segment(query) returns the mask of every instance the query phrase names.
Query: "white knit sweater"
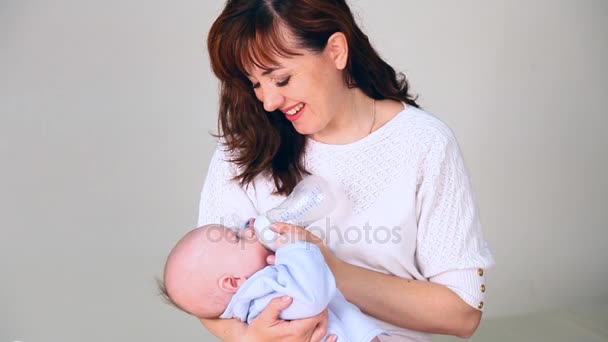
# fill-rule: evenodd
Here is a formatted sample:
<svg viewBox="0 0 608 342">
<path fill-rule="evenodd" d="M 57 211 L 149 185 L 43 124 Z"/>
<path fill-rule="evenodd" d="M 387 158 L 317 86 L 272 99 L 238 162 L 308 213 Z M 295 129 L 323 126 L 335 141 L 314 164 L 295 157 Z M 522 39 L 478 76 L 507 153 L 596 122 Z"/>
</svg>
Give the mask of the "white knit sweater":
<svg viewBox="0 0 608 342">
<path fill-rule="evenodd" d="M 485 270 L 495 262 L 483 238 L 475 199 L 470 180 L 454 135 L 446 125 L 430 114 L 408 105 L 390 121 L 363 139 L 344 145 L 328 145 L 308 139 L 305 160 L 306 169 L 328 180 L 344 195 L 337 210 L 327 217 L 312 224 L 309 229 L 322 238 L 333 252 L 344 261 L 376 271 L 405 278 L 441 283 L 450 288 L 471 306 L 482 309 L 485 289 Z M 200 201 L 199 224 L 216 223 L 237 227 L 248 219 L 266 211 L 279 204 L 285 197 L 272 195 L 274 185 L 268 178 L 258 177 L 252 185 L 244 189 L 230 179 L 235 175 L 235 167 L 226 161 L 226 153 L 219 147 L 212 158 Z M 378 320 L 382 328 L 392 333 L 393 337 L 382 337 L 381 341 L 431 341 L 431 335 L 397 327 Z"/>
</svg>

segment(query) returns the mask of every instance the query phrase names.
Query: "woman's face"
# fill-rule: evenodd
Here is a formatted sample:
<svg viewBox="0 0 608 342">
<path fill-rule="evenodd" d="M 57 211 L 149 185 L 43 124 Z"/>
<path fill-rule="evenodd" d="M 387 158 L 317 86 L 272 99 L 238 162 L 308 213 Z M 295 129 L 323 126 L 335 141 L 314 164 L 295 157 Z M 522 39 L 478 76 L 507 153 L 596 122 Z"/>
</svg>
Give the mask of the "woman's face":
<svg viewBox="0 0 608 342">
<path fill-rule="evenodd" d="M 282 112 L 300 134 L 312 136 L 329 134 L 332 128 L 332 123 L 337 113 L 343 113 L 345 109 L 345 95 L 347 88 L 343 78 L 343 72 L 335 52 L 328 43 L 328 48 L 319 53 L 315 53 L 302 49 L 295 49 L 300 55 L 288 58 L 276 57 L 277 65 L 268 70 L 256 68 L 250 71 L 248 76 L 256 96 L 263 104 L 266 111 L 271 112 L 278 110 Z"/>
</svg>

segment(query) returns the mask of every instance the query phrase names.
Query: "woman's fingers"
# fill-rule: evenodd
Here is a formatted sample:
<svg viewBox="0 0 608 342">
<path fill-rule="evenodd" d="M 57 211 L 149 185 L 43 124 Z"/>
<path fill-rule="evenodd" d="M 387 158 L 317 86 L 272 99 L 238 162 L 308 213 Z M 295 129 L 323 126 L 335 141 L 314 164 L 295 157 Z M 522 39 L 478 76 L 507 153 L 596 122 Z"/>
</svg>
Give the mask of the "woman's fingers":
<svg viewBox="0 0 608 342">
<path fill-rule="evenodd" d="M 281 311 L 288 307 L 292 302 L 292 298 L 288 296 L 283 296 L 272 299 L 266 307 L 255 320 L 260 320 L 268 326 L 273 326 L 283 321 L 279 317 Z"/>
<path fill-rule="evenodd" d="M 318 342 L 323 341 L 323 337 L 327 334 L 327 321 L 322 321 L 324 322 L 319 322 L 313 331 L 311 336 L 310 337 L 310 342 Z M 329 335 L 325 341 L 325 342 L 329 342 L 336 341 L 336 335 Z"/>
<path fill-rule="evenodd" d="M 275 241 L 275 246 L 278 248 L 289 243 L 300 241 L 311 243 L 319 247 L 327 261 L 327 259 L 330 252 L 320 238 L 304 228 L 296 225 L 280 222 L 275 222 L 270 225 L 271 230 L 279 234 Z"/>
<path fill-rule="evenodd" d="M 307 241 L 308 239 L 306 238 L 305 229 L 298 226 L 280 222 L 276 222 L 271 224 L 270 228 L 274 231 L 279 234 L 275 241 L 275 247 L 279 248 L 284 245 L 298 241 Z"/>
<path fill-rule="evenodd" d="M 282 222 L 273 222 L 270 226 L 271 230 L 272 230 L 280 234 L 284 234 L 298 226 Z"/>
<path fill-rule="evenodd" d="M 324 341 L 327 342 L 336 342 L 338 340 L 337 336 L 332 334 L 333 335 L 328 336 L 328 338 Z"/>
<path fill-rule="evenodd" d="M 327 326 L 328 320 L 327 309 L 326 309 L 320 314 L 319 319 L 320 319 L 318 323 L 315 327 L 311 336 L 310 341 L 313 342 L 320 342 L 326 334 L 327 332 Z M 329 338 L 325 341 L 328 342 L 326 341 L 332 342 Z"/>
<path fill-rule="evenodd" d="M 271 230 L 276 232 L 282 237 L 290 240 L 291 241 L 308 241 L 308 236 L 313 235 L 304 228 L 299 226 L 281 222 L 275 222 L 270 225 Z"/>
<path fill-rule="evenodd" d="M 314 329 L 310 339 L 310 342 L 320 342 L 325 334 L 324 334 L 320 328 L 319 323 Z"/>
<path fill-rule="evenodd" d="M 318 342 L 322 340 L 325 335 L 327 331 L 327 319 L 328 321 L 327 309 L 317 315 L 308 318 L 295 320 L 290 322 L 293 331 L 298 331 L 297 335 L 304 339 L 305 341 Z"/>
</svg>

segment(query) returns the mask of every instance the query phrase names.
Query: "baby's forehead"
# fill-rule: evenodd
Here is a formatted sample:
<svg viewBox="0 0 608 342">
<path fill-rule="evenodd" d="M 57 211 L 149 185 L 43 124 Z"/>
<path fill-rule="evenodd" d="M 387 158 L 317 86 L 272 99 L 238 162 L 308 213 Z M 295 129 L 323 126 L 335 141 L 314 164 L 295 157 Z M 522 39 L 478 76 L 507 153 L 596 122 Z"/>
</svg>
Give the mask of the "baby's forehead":
<svg viewBox="0 0 608 342">
<path fill-rule="evenodd" d="M 238 242 L 238 230 L 234 229 L 224 226 L 215 224 L 213 225 L 209 225 L 204 228 L 201 232 L 204 236 L 204 240 L 208 242 L 219 242 L 223 241 L 232 242 Z"/>
</svg>

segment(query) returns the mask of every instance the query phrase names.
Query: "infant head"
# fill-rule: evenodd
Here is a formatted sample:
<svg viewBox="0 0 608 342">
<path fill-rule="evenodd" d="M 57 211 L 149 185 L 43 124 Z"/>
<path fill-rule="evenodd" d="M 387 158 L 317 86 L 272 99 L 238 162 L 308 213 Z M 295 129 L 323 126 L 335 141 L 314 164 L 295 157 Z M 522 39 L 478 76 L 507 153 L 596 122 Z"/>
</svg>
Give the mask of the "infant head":
<svg viewBox="0 0 608 342">
<path fill-rule="evenodd" d="M 169 254 L 164 270 L 163 291 L 170 301 L 183 310 L 199 318 L 215 318 L 221 316 L 232 296 L 243 283 L 252 275 L 267 265 L 266 259 L 271 253 L 258 240 L 251 226 L 237 232 L 224 226 L 212 224 L 192 230 L 179 241 Z"/>
</svg>

